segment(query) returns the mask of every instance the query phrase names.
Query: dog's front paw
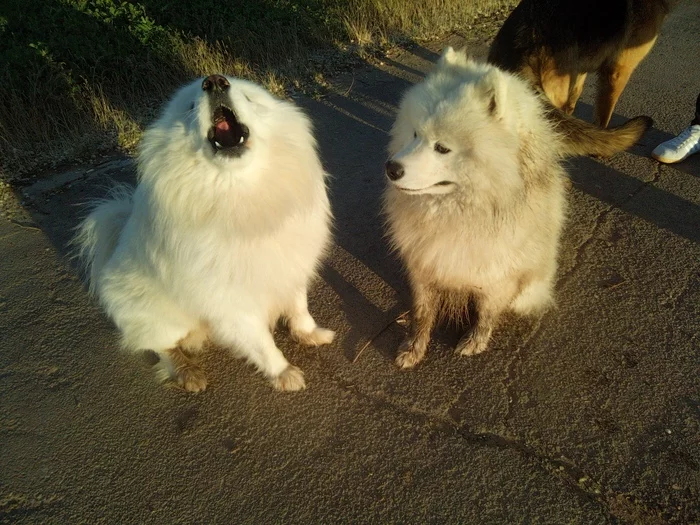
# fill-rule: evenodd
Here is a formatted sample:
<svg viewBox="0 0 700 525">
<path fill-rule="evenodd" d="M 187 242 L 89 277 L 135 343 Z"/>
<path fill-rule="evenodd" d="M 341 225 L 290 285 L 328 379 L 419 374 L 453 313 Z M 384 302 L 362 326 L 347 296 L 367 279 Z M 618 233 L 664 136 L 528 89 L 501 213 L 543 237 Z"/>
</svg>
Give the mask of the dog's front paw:
<svg viewBox="0 0 700 525">
<path fill-rule="evenodd" d="M 189 392 L 197 393 L 205 390 L 207 385 L 207 380 L 203 370 L 199 366 L 193 365 L 187 365 L 177 369 L 175 375 L 175 380 L 180 387 Z"/>
<path fill-rule="evenodd" d="M 283 391 L 299 391 L 306 388 L 303 371 L 295 366 L 289 364 L 286 369 L 271 381 L 276 390 Z"/>
<path fill-rule="evenodd" d="M 423 358 L 425 354 L 425 350 L 421 351 L 415 344 L 412 339 L 408 338 L 400 345 L 397 356 L 395 360 L 396 365 L 403 369 L 409 369 L 415 367 Z"/>
<path fill-rule="evenodd" d="M 488 345 L 489 339 L 474 337 L 470 334 L 462 338 L 457 345 L 456 350 L 458 352 L 463 356 L 467 356 L 479 354 L 485 351 Z"/>
<path fill-rule="evenodd" d="M 296 332 L 292 335 L 302 344 L 308 346 L 317 346 L 329 344 L 333 342 L 335 336 L 335 332 L 324 328 L 316 327 L 311 332 L 305 333 Z"/>
</svg>

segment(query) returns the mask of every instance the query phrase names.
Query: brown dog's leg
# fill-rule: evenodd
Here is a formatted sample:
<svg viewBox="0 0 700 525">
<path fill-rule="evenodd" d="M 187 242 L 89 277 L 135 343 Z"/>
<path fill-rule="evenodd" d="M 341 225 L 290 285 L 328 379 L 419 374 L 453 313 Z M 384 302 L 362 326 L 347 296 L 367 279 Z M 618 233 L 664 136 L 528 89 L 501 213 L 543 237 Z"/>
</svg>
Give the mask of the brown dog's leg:
<svg viewBox="0 0 700 525">
<path fill-rule="evenodd" d="M 595 123 L 601 127 L 606 128 L 612 116 L 615 106 L 631 75 L 643 58 L 649 53 L 657 38 L 656 35 L 647 42 L 637 46 L 624 49 L 616 58 L 602 66 L 598 72 L 598 88 Z"/>
<path fill-rule="evenodd" d="M 540 63 L 540 82 L 543 90 L 550 101 L 555 107 L 564 110 L 569 98 L 570 87 L 572 78 L 568 73 L 563 73 L 559 71 L 553 58 L 549 57 Z"/>
<path fill-rule="evenodd" d="M 569 88 L 568 98 L 566 103 L 562 109 L 568 114 L 572 114 L 583 89 L 587 73 L 579 73 L 573 76 Z"/>
<path fill-rule="evenodd" d="M 437 317 L 439 302 L 438 292 L 430 286 L 426 286 L 414 280 L 412 284 L 413 298 L 413 308 L 411 314 L 410 334 L 399 347 L 399 352 L 396 359 L 396 364 L 403 369 L 412 368 L 424 358 L 433 328 Z"/>
</svg>

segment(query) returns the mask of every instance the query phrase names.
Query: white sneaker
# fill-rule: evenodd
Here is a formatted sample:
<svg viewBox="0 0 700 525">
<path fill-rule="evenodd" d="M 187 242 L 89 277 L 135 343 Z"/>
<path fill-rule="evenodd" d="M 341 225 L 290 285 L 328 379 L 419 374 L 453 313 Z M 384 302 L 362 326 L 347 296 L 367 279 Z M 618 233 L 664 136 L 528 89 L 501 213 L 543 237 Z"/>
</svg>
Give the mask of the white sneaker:
<svg viewBox="0 0 700 525">
<path fill-rule="evenodd" d="M 691 155 L 700 151 L 700 124 L 690 125 L 676 137 L 660 144 L 652 151 L 652 157 L 661 162 L 666 163 L 674 163 L 679 162 Z"/>
</svg>

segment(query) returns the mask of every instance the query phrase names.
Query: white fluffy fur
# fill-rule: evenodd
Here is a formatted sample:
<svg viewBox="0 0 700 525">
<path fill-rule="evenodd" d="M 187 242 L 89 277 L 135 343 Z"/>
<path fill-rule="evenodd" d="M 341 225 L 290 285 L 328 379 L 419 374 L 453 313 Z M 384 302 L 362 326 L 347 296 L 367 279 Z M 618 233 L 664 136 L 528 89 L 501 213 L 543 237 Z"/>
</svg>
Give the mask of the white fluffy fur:
<svg viewBox="0 0 700 525">
<path fill-rule="evenodd" d="M 138 157 L 139 184 L 133 192 L 121 190 L 112 198 L 98 204 L 81 226 L 76 238 L 89 272 L 90 287 L 121 332 L 124 347 L 133 350 L 150 349 L 158 353 L 167 368 L 176 371 L 168 352 L 177 346 L 196 351 L 207 336 L 249 360 L 280 389 L 293 390 L 305 387 L 302 373 L 290 365 L 275 344 L 271 331 L 280 316 L 286 317 L 293 335 L 307 344 L 331 343 L 334 333 L 317 327 L 307 308 L 307 287 L 329 242 L 331 214 L 325 186 L 325 175 L 318 157 L 310 121 L 294 104 L 274 98 L 263 88 L 243 80 L 228 77 L 232 107 L 240 121 L 251 129 L 246 152 L 239 159 L 215 155 L 206 135 L 212 125 L 210 104 L 200 79 L 180 89 L 145 134 Z"/>
<path fill-rule="evenodd" d="M 480 315 L 495 319 L 502 311 L 511 310 L 526 314 L 542 309 L 551 302 L 559 239 L 565 215 L 565 174 L 559 163 L 559 137 L 544 118 L 542 104 L 523 81 L 492 66 L 471 61 L 464 54 L 447 48 L 435 69 L 424 81 L 411 88 L 404 96 L 391 134 L 390 159 L 404 167 L 404 176 L 387 184 L 385 201 L 390 237 L 405 262 L 414 293 L 414 315 L 427 301 L 429 309 L 436 307 L 425 290 L 436 290 L 450 301 L 461 297 L 465 309 L 469 297 L 476 297 Z M 466 339 L 461 349 L 465 354 L 483 351 L 485 342 L 475 343 Z M 419 325 L 402 348 L 412 350 Z M 412 366 L 419 360 L 407 361 L 399 355 L 400 366 Z M 435 150 L 436 142 L 450 151 L 444 155 Z"/>
</svg>

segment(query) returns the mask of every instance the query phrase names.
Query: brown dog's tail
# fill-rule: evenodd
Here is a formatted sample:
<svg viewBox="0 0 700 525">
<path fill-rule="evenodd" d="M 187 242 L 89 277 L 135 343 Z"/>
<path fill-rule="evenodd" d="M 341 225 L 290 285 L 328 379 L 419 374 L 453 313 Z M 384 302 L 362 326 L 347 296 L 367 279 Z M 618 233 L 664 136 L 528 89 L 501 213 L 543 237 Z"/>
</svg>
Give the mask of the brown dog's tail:
<svg viewBox="0 0 700 525">
<path fill-rule="evenodd" d="M 653 124 L 653 120 L 646 116 L 637 116 L 620 126 L 604 129 L 579 119 L 550 106 L 547 111 L 546 116 L 563 138 L 563 146 L 562 155 L 566 157 L 591 155 L 603 157 L 607 157 L 627 149 L 636 143 L 640 138 Z"/>
</svg>

